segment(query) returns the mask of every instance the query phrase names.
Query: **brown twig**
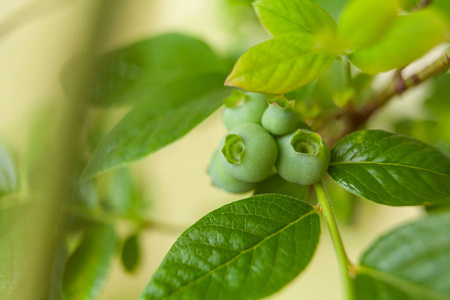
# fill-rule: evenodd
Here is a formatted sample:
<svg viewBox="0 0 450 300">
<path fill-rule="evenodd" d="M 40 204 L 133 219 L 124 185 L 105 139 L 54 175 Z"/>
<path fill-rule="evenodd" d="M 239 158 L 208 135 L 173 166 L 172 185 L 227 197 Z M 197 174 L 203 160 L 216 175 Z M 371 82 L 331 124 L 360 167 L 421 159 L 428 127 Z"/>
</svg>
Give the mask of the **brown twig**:
<svg viewBox="0 0 450 300">
<path fill-rule="evenodd" d="M 415 11 L 420 10 L 426 7 L 430 4 L 431 4 L 432 0 L 422 0 L 411 10 Z"/>
<path fill-rule="evenodd" d="M 330 146 L 346 135 L 361 128 L 375 112 L 388 103 L 390 99 L 397 95 L 400 95 L 410 88 L 414 87 L 448 69 L 450 65 L 450 47 L 445 54 L 431 64 L 420 71 L 412 75 L 406 79 L 403 79 L 401 72 L 403 70 L 397 70 L 388 86 L 381 92 L 374 95 L 365 106 L 359 109 L 356 109 L 352 107 L 342 110 L 333 115 L 327 117 L 327 121 L 332 120 L 345 120 L 345 125 L 341 133 L 335 139 L 328 141 Z"/>
</svg>

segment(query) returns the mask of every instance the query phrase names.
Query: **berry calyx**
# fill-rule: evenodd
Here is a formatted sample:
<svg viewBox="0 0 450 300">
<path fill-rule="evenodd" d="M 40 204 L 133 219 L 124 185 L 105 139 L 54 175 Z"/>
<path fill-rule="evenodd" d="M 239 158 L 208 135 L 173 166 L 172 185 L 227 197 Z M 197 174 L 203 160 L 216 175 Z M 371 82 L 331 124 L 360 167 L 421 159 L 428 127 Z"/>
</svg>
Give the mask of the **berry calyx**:
<svg viewBox="0 0 450 300">
<path fill-rule="evenodd" d="M 255 93 L 245 93 L 241 91 L 237 90 L 232 95 L 232 96 L 224 100 L 225 107 L 222 116 L 224 125 L 227 129 L 231 129 L 243 123 L 252 123 L 261 124 L 261 119 L 263 114 L 266 109 L 268 104 L 263 95 Z"/>
<path fill-rule="evenodd" d="M 277 140 L 279 154 L 276 164 L 277 171 L 281 177 L 290 182 L 306 185 L 310 185 L 316 183 L 322 179 L 327 170 L 330 158 L 330 152 L 328 147 L 319 134 L 307 130 L 299 129 L 294 133 L 282 137 Z"/>
<path fill-rule="evenodd" d="M 220 157 L 222 166 L 225 172 L 236 179 L 247 182 L 258 182 L 273 174 L 273 167 L 277 158 L 277 146 L 275 141 L 272 136 L 259 125 L 254 123 L 243 123 L 231 130 L 222 140 L 219 147 L 221 153 Z"/>
</svg>

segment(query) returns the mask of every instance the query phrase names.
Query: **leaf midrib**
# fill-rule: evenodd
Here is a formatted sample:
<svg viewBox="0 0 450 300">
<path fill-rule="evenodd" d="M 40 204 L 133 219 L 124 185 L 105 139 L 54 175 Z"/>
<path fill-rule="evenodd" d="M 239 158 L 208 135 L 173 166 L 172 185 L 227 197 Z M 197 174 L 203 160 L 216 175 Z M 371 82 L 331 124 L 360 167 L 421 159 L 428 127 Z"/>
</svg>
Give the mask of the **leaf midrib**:
<svg viewBox="0 0 450 300">
<path fill-rule="evenodd" d="M 442 173 L 432 170 L 422 168 L 408 165 L 404 165 L 393 163 L 389 163 L 369 162 L 360 162 L 346 161 L 344 162 L 333 162 L 329 164 L 330 167 L 334 165 L 356 164 L 371 164 L 387 166 L 393 166 L 407 168 L 413 169 L 425 172 L 427 172 L 442 176 L 449 177 L 450 177 L 450 175 L 448 174 Z"/>
<path fill-rule="evenodd" d="M 317 212 L 312 208 L 310 211 L 292 222 L 289 223 L 285 226 L 273 233 L 269 235 L 253 246 L 240 252 L 235 256 L 226 262 L 212 269 L 206 273 L 192 281 L 183 286 L 172 293 L 164 297 L 163 299 L 168 299 L 174 295 L 184 290 L 191 285 L 201 280 L 207 276 L 220 269 L 228 265 L 243 255 L 247 253 L 252 251 L 269 239 L 278 234 L 279 234 L 294 224 L 299 222 L 306 217 Z"/>
<path fill-rule="evenodd" d="M 277 67 L 283 64 L 293 62 L 295 63 L 300 60 L 305 59 L 312 56 L 327 55 L 331 57 L 332 55 L 325 53 L 315 52 L 311 52 L 309 53 L 296 56 L 293 58 L 282 59 L 277 61 L 274 63 L 270 64 L 266 64 L 262 67 L 258 67 L 247 71 L 238 73 L 235 77 L 231 77 L 234 71 L 230 74 L 229 79 L 227 79 L 227 82 L 231 82 L 236 81 L 236 80 L 249 75 L 250 74 L 261 72 L 261 70 L 267 69 L 273 67 Z"/>
<path fill-rule="evenodd" d="M 261 9 L 263 9 L 270 13 L 272 13 L 281 17 L 291 22 L 292 23 L 297 25 L 305 30 L 310 33 L 315 34 L 315 32 L 311 29 L 302 24 L 299 23 L 289 17 L 284 15 L 280 13 L 267 8 L 267 7 L 261 5 L 255 4 L 255 6 L 257 6 Z M 301 32 L 300 30 L 299 32 Z"/>
<path fill-rule="evenodd" d="M 450 297 L 445 297 L 445 295 L 440 294 L 428 289 L 425 287 L 416 284 L 394 275 L 378 270 L 372 268 L 367 266 L 358 266 L 358 274 L 364 274 L 372 278 L 383 282 L 390 286 L 395 288 L 409 295 L 419 295 L 425 297 L 424 300 L 450 300 Z"/>
</svg>

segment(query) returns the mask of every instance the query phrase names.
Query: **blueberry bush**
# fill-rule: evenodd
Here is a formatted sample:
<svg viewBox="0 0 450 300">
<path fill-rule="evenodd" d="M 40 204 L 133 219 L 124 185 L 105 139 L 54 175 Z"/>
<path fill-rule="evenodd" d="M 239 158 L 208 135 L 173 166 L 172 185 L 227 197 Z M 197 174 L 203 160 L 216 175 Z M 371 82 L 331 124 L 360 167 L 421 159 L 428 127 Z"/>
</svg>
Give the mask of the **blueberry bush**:
<svg viewBox="0 0 450 300">
<path fill-rule="evenodd" d="M 219 108 L 226 133 L 220 140 L 214 152 L 203 154 L 211 158 L 207 171 L 214 188 L 243 196 L 207 214 L 181 233 L 149 280 L 139 299 L 260 299 L 276 293 L 305 270 L 315 254 L 321 231 L 328 230 L 333 244 L 342 285 L 343 299 L 386 300 L 438 300 L 450 299 L 450 60 L 450 2 L 446 0 L 255 0 L 230 1 L 227 5 L 241 8 L 245 14 L 234 17 L 234 23 L 258 20 L 271 37 L 247 49 L 219 54 L 204 41 L 183 33 L 165 33 L 127 45 L 106 53 L 99 51 L 97 38 L 90 39 L 88 50 L 69 60 L 62 69 L 60 79 L 69 103 L 57 128 L 59 140 L 50 148 L 42 139 L 28 144 L 25 159 L 3 144 L 0 151 L 0 299 L 30 299 L 30 290 L 35 299 L 98 299 L 111 268 L 111 260 L 118 256 L 127 272 L 135 272 L 146 253 L 141 253 L 142 231 L 160 226 L 145 216 L 151 208 L 142 193 L 142 177 L 131 171 L 129 165 L 179 140 Z M 335 217 L 342 208 L 347 219 L 352 218 L 356 201 L 368 201 L 387 206 L 421 206 L 425 212 L 422 217 L 387 232 L 372 243 L 356 261 L 350 261 Z M 372 128 L 370 121 L 396 97 L 419 86 L 427 86 L 426 92 L 421 94 L 421 109 L 426 117 L 420 120 L 408 118 L 395 122 L 390 131 Z M 115 21 L 107 2 L 98 8 L 99 20 Z M 107 110 L 116 107 L 128 107 L 126 114 L 117 121 Z M 93 36 L 101 36 L 106 27 L 103 21 L 95 23 Z M 45 133 L 54 125 L 46 123 L 44 117 L 35 128 Z M 123 234 L 123 223 L 133 230 Z M 346 203 L 336 202 L 335 196 Z"/>
</svg>

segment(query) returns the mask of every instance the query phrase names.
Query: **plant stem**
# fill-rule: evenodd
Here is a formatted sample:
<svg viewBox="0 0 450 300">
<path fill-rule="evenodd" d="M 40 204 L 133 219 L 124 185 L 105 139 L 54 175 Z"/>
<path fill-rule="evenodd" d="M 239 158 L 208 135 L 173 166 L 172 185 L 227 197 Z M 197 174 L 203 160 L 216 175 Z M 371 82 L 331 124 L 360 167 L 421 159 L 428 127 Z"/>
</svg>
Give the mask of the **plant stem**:
<svg viewBox="0 0 450 300">
<path fill-rule="evenodd" d="M 416 86 L 430 78 L 448 69 L 450 65 L 450 47 L 444 55 L 439 58 L 430 65 L 406 79 L 402 79 L 401 70 L 397 70 L 390 84 L 386 88 L 386 89 L 379 94 L 374 96 L 366 107 L 362 110 L 358 112 L 359 117 L 364 121 L 368 119 L 373 113 L 388 102 L 393 96 L 402 94 L 403 92 L 412 87 Z M 359 122 L 355 125 L 360 126 Z"/>
<path fill-rule="evenodd" d="M 353 84 L 352 83 L 353 80 L 352 77 L 351 65 L 349 60 L 347 56 L 343 59 L 345 59 L 346 77 L 347 82 L 346 83 L 348 88 L 351 88 Z"/>
<path fill-rule="evenodd" d="M 343 281 L 344 287 L 344 299 L 349 300 L 354 300 L 355 298 L 354 293 L 353 280 L 350 275 L 350 271 L 354 269 L 354 267 L 347 257 L 342 241 L 339 231 L 334 213 L 329 199 L 325 188 L 322 182 L 319 182 L 314 185 L 318 199 L 319 204 L 321 208 L 323 215 L 326 221 L 335 250 L 337 256 L 340 273 Z"/>
</svg>

